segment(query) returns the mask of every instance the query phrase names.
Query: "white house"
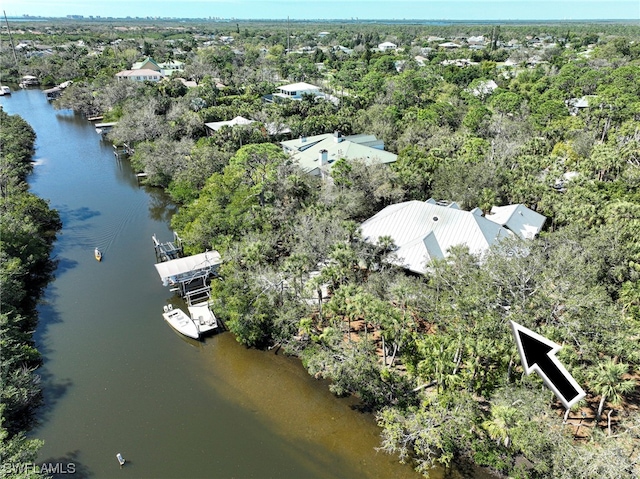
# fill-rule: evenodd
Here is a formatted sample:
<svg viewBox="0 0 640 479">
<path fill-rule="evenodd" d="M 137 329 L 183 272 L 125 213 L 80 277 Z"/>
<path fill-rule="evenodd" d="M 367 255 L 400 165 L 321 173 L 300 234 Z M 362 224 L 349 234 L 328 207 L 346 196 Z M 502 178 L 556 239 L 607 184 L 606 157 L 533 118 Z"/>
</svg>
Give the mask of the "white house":
<svg viewBox="0 0 640 479">
<path fill-rule="evenodd" d="M 546 218 L 521 205 L 494 208 L 491 215 L 484 216 L 479 208 L 469 211 L 461 210 L 456 203 L 446 204 L 439 203 L 432 198 L 426 201 L 409 201 L 388 206 L 361 224 L 362 235 L 367 242 L 376 243 L 381 236 L 391 236 L 397 248 L 393 253 L 393 263 L 420 274 L 427 272 L 429 263 L 433 260 L 447 257 L 452 246 L 465 245 L 472 254 L 482 254 L 497 242 L 514 234 L 524 238 L 531 238 L 540 231 Z"/>
<path fill-rule="evenodd" d="M 445 42 L 438 45 L 439 47 L 449 49 L 460 48 L 461 46 L 462 45 L 452 42 Z"/>
<path fill-rule="evenodd" d="M 330 101 L 337 105 L 339 103 L 339 99 L 333 95 L 327 94 L 321 91 L 320 87 L 304 82 L 294 83 L 278 87 L 276 92 L 270 95 L 263 97 L 264 101 L 271 102 L 276 101 L 279 99 L 284 99 L 301 100 L 303 95 L 310 95 Z"/>
<path fill-rule="evenodd" d="M 391 50 L 397 50 L 398 46 L 396 44 L 387 41 L 382 43 L 377 46 L 378 50 L 383 52 Z"/>
<path fill-rule="evenodd" d="M 184 63 L 175 60 L 164 63 L 156 63 L 151 57 L 147 57 L 139 62 L 133 63 L 131 69 L 122 71 L 116 74 L 116 78 L 119 80 L 125 79 L 137 81 L 150 81 L 155 82 L 159 81 L 163 78 L 171 76 L 173 72 L 179 72 L 183 71 Z"/>
<path fill-rule="evenodd" d="M 272 95 L 283 98 L 296 99 L 301 99 L 303 94 L 311 94 L 317 96 L 321 95 L 320 87 L 304 82 L 295 83 L 281 86 L 277 88 L 277 92 Z"/>
<path fill-rule="evenodd" d="M 343 158 L 347 160 L 360 159 L 370 164 L 379 163 L 394 163 L 397 159 L 397 155 L 384 150 L 384 142 L 373 135 L 361 134 L 357 135 L 343 136 L 338 131 L 333 134 L 323 134 L 281 142 L 284 151 L 294 158 L 305 172 L 315 176 L 330 176 L 330 171 L 335 161 Z"/>
<path fill-rule="evenodd" d="M 145 81 L 157 82 L 161 80 L 164 76 L 158 71 L 147 69 L 136 69 L 134 70 L 124 70 L 119 72 L 115 75 L 118 81 L 127 80 L 140 82 Z"/>
</svg>

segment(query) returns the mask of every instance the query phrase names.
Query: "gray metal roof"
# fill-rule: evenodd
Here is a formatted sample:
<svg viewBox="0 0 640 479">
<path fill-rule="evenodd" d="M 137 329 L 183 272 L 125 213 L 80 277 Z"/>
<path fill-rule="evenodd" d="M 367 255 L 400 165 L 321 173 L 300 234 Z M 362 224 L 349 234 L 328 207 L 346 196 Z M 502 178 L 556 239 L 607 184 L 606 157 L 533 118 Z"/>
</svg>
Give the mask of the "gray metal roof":
<svg viewBox="0 0 640 479">
<path fill-rule="evenodd" d="M 510 223 L 515 229 L 507 229 L 497 222 L 486 219 L 478 208 L 471 211 L 460 210 L 457 204 L 441 205 L 431 199 L 425 202 L 411 201 L 390 205 L 363 223 L 361 229 L 364 239 L 370 242 L 377 242 L 380 236 L 391 236 L 398 248 L 393 254 L 398 258 L 397 263 L 415 272 L 422 273 L 427 272 L 427 264 L 433 259 L 446 257 L 450 248 L 459 245 L 466 245 L 472 254 L 483 254 L 492 244 L 514 233 L 521 235 L 522 230 L 538 232 L 542 225 L 536 215 L 530 217 L 538 221 L 531 226 L 524 222 L 518 223 L 520 215 L 512 215 L 515 219 Z M 524 208 L 543 218 L 542 224 L 545 218 L 521 205 L 515 205 L 514 211 L 519 212 Z"/>
<path fill-rule="evenodd" d="M 203 253 L 159 263 L 154 265 L 164 285 L 165 284 L 173 284 L 186 281 L 210 273 L 214 268 L 222 263 L 221 255 L 216 251 L 208 251 Z"/>
<path fill-rule="evenodd" d="M 492 207 L 490 214 L 486 215 L 486 219 L 506 227 L 519 236 L 524 239 L 531 239 L 539 233 L 546 221 L 546 217 L 532 210 L 521 204 L 510 205 L 498 207 L 496 206 Z"/>
</svg>

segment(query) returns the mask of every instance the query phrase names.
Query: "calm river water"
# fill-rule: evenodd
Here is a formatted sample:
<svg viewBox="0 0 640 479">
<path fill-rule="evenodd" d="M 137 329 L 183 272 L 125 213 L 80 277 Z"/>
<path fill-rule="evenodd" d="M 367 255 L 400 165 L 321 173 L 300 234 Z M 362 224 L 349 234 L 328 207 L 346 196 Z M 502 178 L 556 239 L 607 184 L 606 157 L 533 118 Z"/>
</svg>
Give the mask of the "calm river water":
<svg viewBox="0 0 640 479">
<path fill-rule="evenodd" d="M 115 159 L 111 143 L 101 140 L 91 123 L 67 111 L 55 111 L 40 90 L 18 90 L 10 97 L 2 97 L 0 102 L 7 113 L 21 115 L 37 132 L 36 166 L 30 181 L 32 192 L 46 199 L 60 212 L 64 226 L 53 252 L 59 261 L 56 277 L 45 292 L 36 339 L 45 361 L 41 370 L 46 402 L 32 436 L 45 440 L 39 461 L 73 463 L 76 473 L 59 477 L 114 478 L 420 478 L 409 466 L 399 464 L 396 458 L 374 450 L 379 444 L 379 431 L 372 417 L 352 410 L 353 400 L 334 398 L 324 382 L 312 379 L 297 360 L 269 352 L 249 350 L 238 344 L 230 333 L 222 333 L 197 342 L 181 338 L 163 320 L 161 314 L 164 303 L 178 300 L 162 285 L 154 267 L 155 257 L 151 236 L 155 233 L 160 240 L 171 240 L 168 222 L 174 208 L 161 191 L 139 187 L 127 161 Z M 96 245 L 104 252 L 101 264 L 92 255 Z M 119 451 L 128 462 L 121 470 L 115 456 Z"/>
</svg>

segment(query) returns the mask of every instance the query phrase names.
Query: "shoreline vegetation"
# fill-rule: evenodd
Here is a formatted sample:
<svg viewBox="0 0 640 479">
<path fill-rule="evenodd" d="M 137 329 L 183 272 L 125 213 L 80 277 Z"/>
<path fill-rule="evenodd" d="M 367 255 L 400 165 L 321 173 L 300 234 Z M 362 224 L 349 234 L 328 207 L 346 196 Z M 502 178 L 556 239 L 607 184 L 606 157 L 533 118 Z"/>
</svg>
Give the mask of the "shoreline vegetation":
<svg viewBox="0 0 640 479">
<path fill-rule="evenodd" d="M 427 476 L 430 468 L 470 461 L 503 478 L 640 478 L 640 420 L 638 384 L 640 313 L 640 25 L 627 23 L 461 24 L 444 25 L 215 22 L 198 24 L 165 22 L 108 24 L 54 21 L 16 27 L 14 42 L 22 45 L 19 68 L 9 52 L 0 53 L 3 82 L 31 73 L 46 87 L 72 80 L 53 105 L 116 124 L 107 136 L 117 145 L 125 145 L 131 162 L 147 184 L 166 189 L 181 208 L 171 222 L 190 254 L 216 248 L 225 260 L 212 286 L 214 309 L 238 340 L 248 347 L 279 348 L 300 358 L 311 376 L 329 379 L 335 395 L 356 394 L 364 409 L 374 413 L 381 428 L 381 450 L 398 456 Z M 360 235 L 359 224 L 391 204 L 431 199 L 454 201 L 463 209 L 489 212 L 492 206 L 523 204 L 548 218 L 537 239 L 502 241 L 481 257 L 461 246 L 452 248 L 444 259 L 433 260 L 424 276 L 408 272 L 387 261 L 397 248 L 390 236 L 373 243 Z M 281 148 L 279 141 L 335 132 L 375 135 L 398 159 L 390 166 L 336 157 L 329 182 L 305 173 Z M 588 395 L 567 412 L 537 376 L 525 376 L 509 326 L 510 319 L 562 345 L 557 356 Z M 159 82 L 116 81 L 115 74 L 150 56 L 157 62 L 183 61 L 182 70 Z M 307 94 L 297 101 L 267 102 L 262 98 L 288 82 L 311 82 L 340 101 L 326 101 Z M 242 115 L 254 122 L 207 131 L 205 123 L 228 121 Z"/>
<path fill-rule="evenodd" d="M 0 454 L 4 476 L 11 465 L 34 464 L 42 441 L 26 438 L 33 425 L 35 411 L 42 401 L 41 389 L 36 371 L 42 362 L 41 355 L 35 347 L 32 335 L 37 326 L 38 320 L 36 305 L 55 269 L 55 262 L 50 257 L 57 231 L 61 230 L 61 222 L 57 211 L 50 209 L 46 201 L 29 192 L 26 180 L 33 168 L 32 157 L 34 152 L 35 134 L 31 127 L 18 115 L 9 115 L 0 110 L 0 282 L 1 286 L 0 309 Z M 42 477 L 35 469 L 20 468 L 20 478 Z"/>
</svg>

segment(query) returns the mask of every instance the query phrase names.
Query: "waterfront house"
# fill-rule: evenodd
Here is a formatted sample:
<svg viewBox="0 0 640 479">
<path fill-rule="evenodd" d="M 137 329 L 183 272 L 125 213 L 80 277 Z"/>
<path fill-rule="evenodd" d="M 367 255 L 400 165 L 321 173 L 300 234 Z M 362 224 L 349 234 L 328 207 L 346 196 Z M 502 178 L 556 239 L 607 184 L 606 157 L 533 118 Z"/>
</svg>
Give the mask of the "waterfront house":
<svg viewBox="0 0 640 479">
<path fill-rule="evenodd" d="M 358 135 L 342 136 L 339 131 L 332 134 L 324 134 L 307 137 L 303 136 L 298 139 L 280 142 L 284 151 L 297 161 L 301 168 L 306 172 L 312 175 L 321 177 L 330 176 L 330 171 L 335 161 L 340 159 L 351 160 L 360 159 L 369 164 L 388 164 L 397 161 L 397 155 L 384 150 L 384 142 L 373 135 L 360 134 Z"/>
<path fill-rule="evenodd" d="M 136 69 L 132 70 L 124 70 L 119 72 L 115 75 L 117 80 L 120 81 L 125 80 L 142 82 L 144 81 L 157 82 L 161 80 L 164 76 L 158 71 L 147 69 Z"/>
<path fill-rule="evenodd" d="M 362 237 L 368 242 L 377 243 L 382 236 L 390 236 L 396 246 L 391 262 L 414 272 L 422 274 L 427 272 L 429 263 L 433 260 L 447 257 L 452 246 L 467 246 L 472 254 L 483 254 L 494 244 L 503 239 L 513 235 L 528 239 L 532 238 L 540 232 L 546 218 L 523 205 L 513 205 L 492 208 L 491 214 L 486 215 L 478 208 L 468 211 L 461 210 L 456 203 L 438 202 L 432 198 L 426 201 L 408 201 L 388 206 L 361 224 Z"/>
</svg>

